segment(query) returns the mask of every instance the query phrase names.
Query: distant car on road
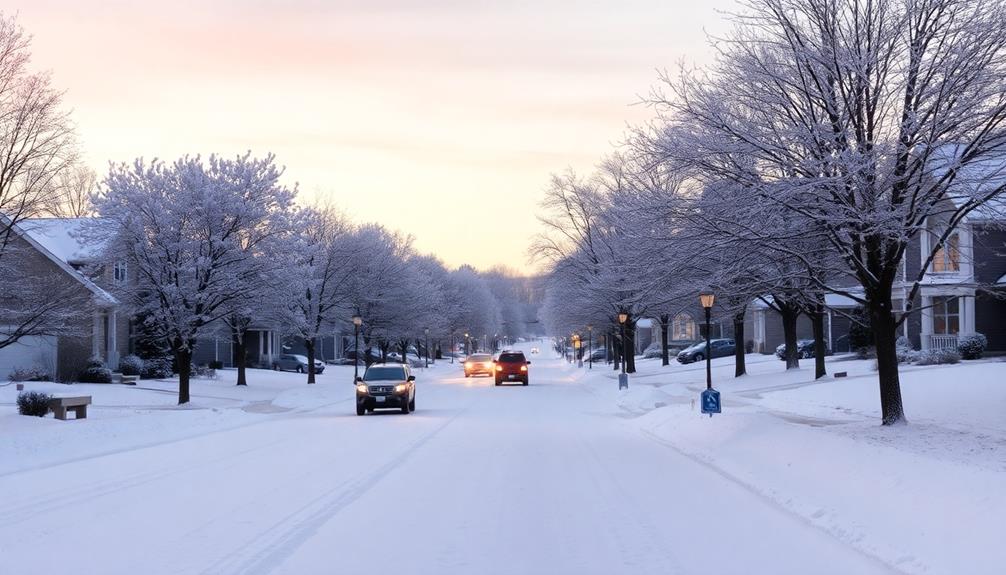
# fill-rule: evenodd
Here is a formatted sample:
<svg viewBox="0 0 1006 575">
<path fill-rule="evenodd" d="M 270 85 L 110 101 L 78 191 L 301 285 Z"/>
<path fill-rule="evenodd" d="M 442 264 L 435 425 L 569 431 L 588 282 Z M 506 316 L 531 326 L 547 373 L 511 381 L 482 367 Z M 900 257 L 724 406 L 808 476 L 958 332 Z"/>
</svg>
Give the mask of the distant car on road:
<svg viewBox="0 0 1006 575">
<path fill-rule="evenodd" d="M 706 343 L 701 342 L 688 347 L 677 354 L 677 362 L 684 364 L 701 361 L 707 358 Z M 712 339 L 709 343 L 712 352 L 707 356 L 714 358 L 729 356 L 735 354 L 735 341 L 732 339 Z"/>
<path fill-rule="evenodd" d="M 463 365 L 464 369 L 465 377 L 470 377 L 477 374 L 488 375 L 493 375 L 495 363 L 491 354 L 472 354 L 467 357 Z"/>
<path fill-rule="evenodd" d="M 532 347 L 530 351 L 531 354 L 538 354 L 539 352 L 539 348 L 537 347 Z"/>
<path fill-rule="evenodd" d="M 519 351 L 505 351 L 501 352 L 495 366 L 495 385 L 499 386 L 504 382 L 521 382 L 524 386 L 528 385 L 528 367 L 531 362 L 527 360 L 523 353 Z"/>
<path fill-rule="evenodd" d="M 816 340 L 810 339 L 802 339 L 797 341 L 797 357 L 800 359 L 807 359 L 815 357 L 815 350 Z M 785 360 L 785 343 L 778 345 L 775 351 L 775 355 L 781 360 Z M 831 350 L 826 347 L 825 351 L 825 355 L 830 355 L 832 354 Z"/>
<path fill-rule="evenodd" d="M 366 412 L 372 412 L 376 409 L 398 408 L 404 415 L 416 410 L 416 402 L 415 377 L 412 373 L 410 367 L 405 364 L 373 364 L 367 368 L 363 376 L 356 379 L 356 414 L 361 417 Z"/>
<path fill-rule="evenodd" d="M 273 369 L 279 371 L 295 371 L 299 373 L 307 373 L 309 363 L 308 358 L 302 355 L 296 354 L 281 354 L 273 363 Z M 325 364 L 319 360 L 315 360 L 315 373 L 320 374 L 324 372 Z"/>
</svg>

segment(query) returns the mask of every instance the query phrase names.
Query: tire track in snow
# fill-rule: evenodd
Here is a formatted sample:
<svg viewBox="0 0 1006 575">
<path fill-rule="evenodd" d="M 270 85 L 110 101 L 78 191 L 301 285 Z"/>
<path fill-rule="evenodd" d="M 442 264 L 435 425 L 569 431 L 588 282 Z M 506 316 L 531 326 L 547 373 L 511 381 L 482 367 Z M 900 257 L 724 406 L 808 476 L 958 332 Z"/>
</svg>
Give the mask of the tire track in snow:
<svg viewBox="0 0 1006 575">
<path fill-rule="evenodd" d="M 850 551 L 861 556 L 883 568 L 900 575 L 908 575 L 905 571 L 877 556 L 841 538 L 827 528 L 816 524 L 806 517 L 786 507 L 753 485 L 718 467 L 714 464 L 682 450 L 672 443 L 662 438 L 649 429 L 640 428 L 641 435 L 677 453 L 686 459 L 710 471 L 733 484 L 748 492 L 763 503 L 781 513 L 795 520 L 799 523 L 831 539 Z"/>
<path fill-rule="evenodd" d="M 372 471 L 341 483 L 325 492 L 261 531 L 258 535 L 247 541 L 234 551 L 222 557 L 200 572 L 204 575 L 218 575 L 226 573 L 257 574 L 266 574 L 278 567 L 326 523 L 342 510 L 373 489 L 375 485 L 409 459 L 417 450 L 468 411 L 470 407 L 466 407 L 439 426 L 410 443 L 399 454 Z"/>
</svg>

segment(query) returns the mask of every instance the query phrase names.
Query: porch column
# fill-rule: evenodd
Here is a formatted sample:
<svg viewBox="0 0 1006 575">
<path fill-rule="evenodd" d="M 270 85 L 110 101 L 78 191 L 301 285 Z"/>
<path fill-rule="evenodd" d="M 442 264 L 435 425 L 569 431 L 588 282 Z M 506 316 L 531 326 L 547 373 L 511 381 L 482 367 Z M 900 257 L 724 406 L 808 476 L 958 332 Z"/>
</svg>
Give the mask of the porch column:
<svg viewBox="0 0 1006 575">
<path fill-rule="evenodd" d="M 108 313 L 108 320 L 107 357 L 107 363 L 108 367 L 114 370 L 118 369 L 118 363 L 119 361 L 117 345 L 117 311 L 113 310 Z"/>
<path fill-rule="evenodd" d="M 921 296 L 921 308 L 922 306 L 921 319 L 920 350 L 929 350 L 931 343 L 931 336 L 933 332 L 933 316 L 931 307 L 932 303 L 931 297 Z"/>
<path fill-rule="evenodd" d="M 100 345 L 102 338 L 102 318 L 100 309 L 96 308 L 93 315 L 92 340 L 92 350 L 91 355 L 96 358 L 100 358 Z"/>
</svg>

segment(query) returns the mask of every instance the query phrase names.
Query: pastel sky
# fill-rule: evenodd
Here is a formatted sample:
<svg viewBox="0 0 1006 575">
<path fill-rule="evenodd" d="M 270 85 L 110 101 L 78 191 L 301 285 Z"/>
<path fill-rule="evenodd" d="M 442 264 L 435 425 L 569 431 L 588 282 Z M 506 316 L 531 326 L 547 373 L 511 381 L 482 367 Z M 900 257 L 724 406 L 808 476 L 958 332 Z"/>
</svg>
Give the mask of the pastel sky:
<svg viewBox="0 0 1006 575">
<path fill-rule="evenodd" d="M 483 268 L 501 263 L 520 270 L 528 269 L 527 246 L 538 229 L 538 202 L 551 174 L 569 167 L 586 172 L 624 136 L 627 124 L 647 119 L 649 111 L 636 103 L 655 81 L 656 69 L 710 58 L 705 34 L 726 28 L 719 10 L 732 8 L 733 1 L 628 0 L 607 2 L 584 0 L 494 1 L 480 0 L 237 0 L 150 2 L 79 0 L 34 0 L 7 8 L 33 36 L 34 67 L 50 70 L 73 112 L 88 163 L 102 174 L 110 161 L 127 161 L 139 156 L 171 159 L 186 153 L 274 153 L 286 170 L 286 184 L 298 183 L 304 200 L 328 199 L 358 221 L 377 221 L 414 235 L 418 249 L 438 255 L 451 266 L 467 263 Z"/>
</svg>

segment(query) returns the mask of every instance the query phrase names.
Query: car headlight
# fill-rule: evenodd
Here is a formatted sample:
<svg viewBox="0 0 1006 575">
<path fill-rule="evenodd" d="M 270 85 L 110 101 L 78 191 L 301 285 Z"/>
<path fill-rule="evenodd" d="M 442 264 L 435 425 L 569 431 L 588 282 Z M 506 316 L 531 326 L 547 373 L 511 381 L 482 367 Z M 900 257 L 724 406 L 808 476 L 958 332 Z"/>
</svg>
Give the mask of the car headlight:
<svg viewBox="0 0 1006 575">
<path fill-rule="evenodd" d="M 366 384 L 361 383 L 356 385 L 357 392 L 362 393 L 366 393 L 368 392 L 368 388 Z"/>
<path fill-rule="evenodd" d="M 397 384 L 395 388 L 395 392 L 398 393 L 403 393 L 405 392 L 407 388 L 407 384 Z"/>
<path fill-rule="evenodd" d="M 527 366 L 521 366 L 521 368 L 520 368 L 522 372 L 527 372 L 528 370 Z"/>
<path fill-rule="evenodd" d="M 496 365 L 496 371 L 500 372 L 504 370 L 503 369 L 502 365 Z"/>
</svg>

